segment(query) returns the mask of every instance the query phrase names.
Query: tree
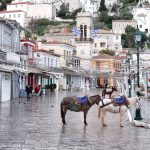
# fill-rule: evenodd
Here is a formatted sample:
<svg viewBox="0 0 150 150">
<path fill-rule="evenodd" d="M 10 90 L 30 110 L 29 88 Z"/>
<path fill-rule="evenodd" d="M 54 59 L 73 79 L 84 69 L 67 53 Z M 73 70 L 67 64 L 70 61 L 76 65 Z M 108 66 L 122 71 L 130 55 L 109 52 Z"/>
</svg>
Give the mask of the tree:
<svg viewBox="0 0 150 150">
<path fill-rule="evenodd" d="M 7 4 L 11 3 L 13 0 L 0 0 L 0 11 L 5 10 L 6 10 Z"/>
<path fill-rule="evenodd" d="M 109 17 L 108 12 L 104 11 L 106 12 L 103 11 L 103 13 L 102 11 L 99 17 L 99 21 L 104 23 L 106 27 L 107 26 L 110 30 L 112 27 L 112 20 L 114 20 L 114 16 L 110 16 Z"/>
<path fill-rule="evenodd" d="M 28 39 L 32 37 L 32 36 L 31 32 L 27 31 L 25 31 L 25 38 Z"/>
<path fill-rule="evenodd" d="M 67 5 L 65 3 L 61 3 L 63 4 L 60 6 L 60 9 L 57 15 L 59 17 L 64 19 L 67 15 L 69 13 L 69 9 Z"/>
<path fill-rule="evenodd" d="M 100 54 L 106 54 L 112 56 L 116 55 L 114 54 L 116 53 L 112 50 L 106 49 L 104 49 L 100 51 Z"/>
<path fill-rule="evenodd" d="M 122 44 L 124 48 L 134 48 L 136 46 L 135 43 L 135 39 L 134 34 L 138 29 L 135 28 L 131 26 L 127 26 L 125 30 L 125 34 L 122 34 L 121 36 Z M 141 43 L 141 47 L 143 47 L 145 42 L 147 41 L 147 38 L 145 33 L 142 34 Z"/>
<path fill-rule="evenodd" d="M 101 12 L 106 11 L 107 11 L 106 5 L 105 4 L 105 0 L 101 0 L 100 3 L 99 11 Z"/>
</svg>

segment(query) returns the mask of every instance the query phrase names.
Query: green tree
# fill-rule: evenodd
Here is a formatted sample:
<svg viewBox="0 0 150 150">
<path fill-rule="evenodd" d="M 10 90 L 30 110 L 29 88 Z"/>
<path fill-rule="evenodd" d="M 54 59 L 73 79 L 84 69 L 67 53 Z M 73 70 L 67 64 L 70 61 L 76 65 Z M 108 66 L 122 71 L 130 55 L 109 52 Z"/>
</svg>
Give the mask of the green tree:
<svg viewBox="0 0 150 150">
<path fill-rule="evenodd" d="M 68 14 L 69 13 L 69 9 L 67 5 L 64 3 L 60 6 L 60 9 L 57 15 L 59 17 L 64 19 Z"/>
<path fill-rule="evenodd" d="M 101 0 L 100 3 L 99 11 L 101 12 L 106 11 L 107 11 L 106 5 L 105 4 L 105 0 Z"/>
<path fill-rule="evenodd" d="M 134 48 L 136 46 L 135 43 L 135 39 L 134 35 L 135 33 L 138 29 L 135 28 L 131 26 L 127 26 L 125 30 L 125 34 L 122 34 L 121 36 L 122 44 L 124 48 Z M 145 42 L 147 41 L 147 37 L 145 33 L 142 34 L 141 43 L 141 47 L 143 47 Z"/>
<path fill-rule="evenodd" d="M 13 0 L 0 0 L 0 11 L 5 10 L 6 10 L 7 4 L 11 3 Z"/>
<path fill-rule="evenodd" d="M 32 36 L 31 32 L 27 31 L 25 31 L 25 38 L 28 39 L 32 37 Z"/>
<path fill-rule="evenodd" d="M 99 21 L 104 23 L 104 25 L 108 27 L 110 30 L 112 27 L 112 20 L 114 20 L 114 16 L 110 16 L 109 17 L 108 12 L 105 11 L 104 13 L 104 11 L 100 13 L 102 14 L 99 15 Z"/>
<path fill-rule="evenodd" d="M 116 53 L 112 50 L 106 49 L 104 49 L 100 51 L 100 54 L 106 54 L 112 56 L 116 55 L 114 54 Z"/>
</svg>

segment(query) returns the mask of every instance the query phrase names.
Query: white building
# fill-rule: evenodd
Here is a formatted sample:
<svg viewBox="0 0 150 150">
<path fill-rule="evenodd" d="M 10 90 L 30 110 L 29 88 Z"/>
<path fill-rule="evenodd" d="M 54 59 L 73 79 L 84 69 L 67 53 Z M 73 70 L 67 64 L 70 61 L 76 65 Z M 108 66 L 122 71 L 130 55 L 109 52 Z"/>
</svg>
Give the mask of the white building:
<svg viewBox="0 0 150 150">
<path fill-rule="evenodd" d="M 16 20 L 19 24 L 23 27 L 27 25 L 26 16 L 27 15 L 26 12 L 25 12 L 21 10 L 12 10 L 10 11 L 0 11 L 0 17 L 8 19 Z"/>
<path fill-rule="evenodd" d="M 32 19 L 30 18 L 38 19 L 42 18 L 46 18 L 50 20 L 51 20 L 55 19 L 56 15 L 56 7 L 51 4 L 42 4 L 40 3 L 36 4 L 26 1 L 21 2 L 23 1 L 16 0 L 11 3 L 7 5 L 7 10 L 5 11 L 0 11 L 0 17 L 6 17 L 4 18 L 15 20 L 23 27 L 27 26 L 28 22 Z"/>
<path fill-rule="evenodd" d="M 38 76 L 38 85 L 42 85 L 40 86 L 45 87 L 45 85 L 56 84 L 56 90 L 59 90 L 59 86 L 61 81 L 63 77 L 63 73 L 57 72 L 54 71 L 56 70 L 60 70 L 60 63 L 59 58 L 60 60 L 60 55 L 57 54 L 52 51 L 49 51 L 41 49 L 36 49 L 38 50 L 34 50 L 34 61 L 35 59 L 34 64 L 43 72 L 43 76 L 42 73 L 39 75 Z"/>
<path fill-rule="evenodd" d="M 53 41 L 42 41 L 44 42 L 39 42 L 39 48 L 41 48 L 48 51 L 55 51 L 53 52 L 60 55 L 59 62 L 60 60 L 60 66 L 63 73 L 63 75 L 59 81 L 59 85 L 60 89 L 81 88 L 80 87 L 82 88 L 81 81 L 81 76 L 79 72 L 78 71 L 80 67 L 80 58 L 73 55 L 76 51 L 76 48 L 73 46 L 69 44 L 63 42 Z"/>
<path fill-rule="evenodd" d="M 137 21 L 131 20 L 113 20 L 112 23 L 112 31 L 117 34 L 121 34 L 125 33 L 125 30 L 127 26 L 131 26 L 137 29 Z"/>
<path fill-rule="evenodd" d="M 105 49 L 113 50 L 117 52 L 118 51 L 122 51 L 121 38 L 121 34 L 116 34 L 113 32 L 108 30 L 104 30 L 100 29 L 101 30 L 97 31 L 97 35 L 94 39 L 93 48 L 93 53 L 98 53 L 100 50 Z"/>
<path fill-rule="evenodd" d="M 31 18 L 38 19 L 42 18 L 46 18 L 50 20 L 51 20 L 55 19 L 56 15 L 56 10 L 54 6 L 49 4 L 34 4 L 32 5 L 28 5 L 27 17 L 30 21 Z"/>
<path fill-rule="evenodd" d="M 145 7 L 137 7 L 133 9 L 133 14 L 134 20 L 136 20 L 138 25 L 138 29 L 143 32 L 147 32 L 145 33 L 150 34 L 150 5 L 146 5 Z"/>
<path fill-rule="evenodd" d="M 20 88 L 20 73 L 25 73 L 27 70 L 27 68 L 24 68 L 24 61 L 23 63 L 19 60 L 21 60 L 20 54 L 19 56 L 16 52 L 20 51 L 20 26 L 15 22 L 11 20 L 7 20 L 2 18 L 0 18 L 0 51 L 1 49 L 0 54 L 0 101 L 7 101 L 11 99 L 12 98 L 17 97 L 19 96 Z M 22 69 L 20 68 L 23 64 L 23 68 Z"/>
</svg>

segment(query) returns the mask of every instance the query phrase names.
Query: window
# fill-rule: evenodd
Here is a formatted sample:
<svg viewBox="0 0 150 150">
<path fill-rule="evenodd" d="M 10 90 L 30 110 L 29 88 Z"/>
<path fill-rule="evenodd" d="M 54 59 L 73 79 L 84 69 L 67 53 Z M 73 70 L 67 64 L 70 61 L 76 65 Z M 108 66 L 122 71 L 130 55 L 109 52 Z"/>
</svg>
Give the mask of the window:
<svg viewBox="0 0 150 150">
<path fill-rule="evenodd" d="M 74 59 L 74 66 L 75 68 L 79 68 L 80 66 L 80 60 L 78 59 Z"/>
<path fill-rule="evenodd" d="M 44 57 L 44 66 L 46 66 L 46 57 Z"/>
<path fill-rule="evenodd" d="M 48 58 L 48 67 L 50 67 L 50 58 Z"/>
<path fill-rule="evenodd" d="M 142 28 L 142 25 L 140 25 L 140 28 Z"/>
<path fill-rule="evenodd" d="M 94 47 L 97 47 L 97 43 L 94 43 Z"/>
<path fill-rule="evenodd" d="M 80 32 L 81 30 L 80 38 L 82 41 L 83 37 L 83 25 L 80 25 Z"/>
<path fill-rule="evenodd" d="M 9 18 L 11 18 L 11 15 L 9 15 Z"/>
<path fill-rule="evenodd" d="M 106 43 L 102 42 L 100 43 L 100 47 L 105 47 L 106 45 Z"/>
<path fill-rule="evenodd" d="M 20 14 L 18 14 L 18 18 L 20 18 Z"/>
<path fill-rule="evenodd" d="M 107 69 L 108 68 L 108 64 L 106 63 L 104 63 L 104 69 Z"/>
<path fill-rule="evenodd" d="M 100 70 L 100 62 L 96 62 L 96 70 Z"/>
<path fill-rule="evenodd" d="M 117 35 L 116 38 L 117 41 L 119 39 Z"/>
<path fill-rule="evenodd" d="M 64 61 L 66 58 L 66 50 L 64 50 Z"/>
<path fill-rule="evenodd" d="M 84 25 L 84 40 L 86 40 L 87 36 L 87 27 L 88 26 Z"/>
<path fill-rule="evenodd" d="M 14 17 L 15 19 L 15 15 L 14 13 Z"/>
<path fill-rule="evenodd" d="M 148 33 L 148 29 L 145 29 L 145 33 Z"/>
</svg>

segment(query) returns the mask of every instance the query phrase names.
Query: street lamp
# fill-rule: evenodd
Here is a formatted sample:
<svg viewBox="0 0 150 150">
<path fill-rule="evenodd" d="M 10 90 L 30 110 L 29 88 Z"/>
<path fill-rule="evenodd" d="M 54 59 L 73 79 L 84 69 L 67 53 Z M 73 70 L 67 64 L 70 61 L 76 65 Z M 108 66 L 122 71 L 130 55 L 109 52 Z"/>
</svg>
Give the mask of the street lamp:
<svg viewBox="0 0 150 150">
<path fill-rule="evenodd" d="M 139 94 L 140 89 L 139 91 L 140 87 L 139 72 L 139 51 L 140 43 L 142 35 L 142 31 L 141 33 L 138 29 L 134 35 L 135 37 L 135 42 L 137 46 L 137 95 L 139 98 L 140 92 Z M 136 108 L 135 118 L 133 119 L 138 120 L 142 120 L 141 113 L 141 109 L 140 108 Z"/>
<path fill-rule="evenodd" d="M 128 78 L 129 92 L 129 99 L 131 96 L 131 85 L 130 72 L 130 59 L 132 59 L 132 56 L 129 50 L 128 51 L 127 55 L 128 65 L 129 77 Z"/>
</svg>

